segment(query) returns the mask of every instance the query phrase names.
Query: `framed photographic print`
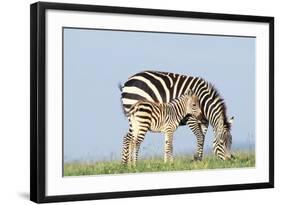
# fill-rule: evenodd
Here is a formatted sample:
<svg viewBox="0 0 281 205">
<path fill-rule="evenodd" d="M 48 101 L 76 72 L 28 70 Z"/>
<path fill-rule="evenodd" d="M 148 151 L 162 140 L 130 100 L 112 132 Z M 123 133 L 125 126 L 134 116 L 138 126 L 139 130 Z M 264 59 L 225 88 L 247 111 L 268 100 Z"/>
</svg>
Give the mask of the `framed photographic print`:
<svg viewBox="0 0 281 205">
<path fill-rule="evenodd" d="M 264 188 L 274 188 L 274 17 L 223 14 L 165 10 L 40 2 L 31 5 L 31 138 L 30 197 L 33 202 L 50 202 L 161 195 Z"/>
</svg>

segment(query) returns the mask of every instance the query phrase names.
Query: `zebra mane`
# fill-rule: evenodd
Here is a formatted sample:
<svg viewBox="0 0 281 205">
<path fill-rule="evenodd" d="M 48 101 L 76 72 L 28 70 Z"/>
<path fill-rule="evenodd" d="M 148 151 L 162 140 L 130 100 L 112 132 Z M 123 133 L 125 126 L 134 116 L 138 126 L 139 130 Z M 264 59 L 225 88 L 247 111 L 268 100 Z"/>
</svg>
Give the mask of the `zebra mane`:
<svg viewBox="0 0 281 205">
<path fill-rule="evenodd" d="M 224 114 L 224 125 L 225 125 L 227 129 L 231 129 L 231 123 L 228 122 L 227 115 L 227 107 L 225 103 L 224 99 L 221 95 L 218 90 L 212 83 L 208 82 L 202 78 L 199 79 L 203 81 L 207 84 L 208 89 L 213 93 L 214 93 L 214 95 L 212 99 L 213 100 L 217 99 L 218 98 L 220 100 L 221 104 L 221 109 Z"/>
<path fill-rule="evenodd" d="M 188 96 L 186 95 L 191 96 L 196 94 L 191 90 L 189 88 L 188 90 L 179 96 L 173 99 L 169 102 L 163 103 L 164 104 L 178 103 L 182 98 L 184 96 Z"/>
</svg>

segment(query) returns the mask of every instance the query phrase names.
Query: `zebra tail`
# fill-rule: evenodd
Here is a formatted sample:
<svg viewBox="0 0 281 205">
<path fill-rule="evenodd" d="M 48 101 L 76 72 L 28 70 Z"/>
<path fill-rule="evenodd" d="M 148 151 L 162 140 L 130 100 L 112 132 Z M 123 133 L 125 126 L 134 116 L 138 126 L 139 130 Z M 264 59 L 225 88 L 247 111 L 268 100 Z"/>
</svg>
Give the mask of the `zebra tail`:
<svg viewBox="0 0 281 205">
<path fill-rule="evenodd" d="M 120 98 L 121 106 L 123 108 L 121 108 L 123 112 L 124 116 L 128 116 L 128 114 L 125 110 L 124 105 L 123 107 L 122 97 Z M 122 91 L 122 89 L 123 87 L 121 82 L 118 83 L 118 87 L 120 91 L 121 93 Z"/>
<path fill-rule="evenodd" d="M 120 91 L 121 93 L 122 91 L 123 86 L 121 82 L 118 83 L 118 87 Z"/>
</svg>

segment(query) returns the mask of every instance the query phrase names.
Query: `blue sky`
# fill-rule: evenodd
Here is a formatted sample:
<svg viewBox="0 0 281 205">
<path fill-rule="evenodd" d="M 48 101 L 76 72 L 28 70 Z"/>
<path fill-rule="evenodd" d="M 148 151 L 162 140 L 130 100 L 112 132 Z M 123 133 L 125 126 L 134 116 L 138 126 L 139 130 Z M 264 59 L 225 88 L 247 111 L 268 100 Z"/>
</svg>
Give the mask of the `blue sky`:
<svg viewBox="0 0 281 205">
<path fill-rule="evenodd" d="M 119 82 L 124 83 L 131 75 L 144 70 L 155 70 L 173 72 L 193 76 L 199 76 L 214 84 L 226 101 L 228 117 L 234 116 L 235 120 L 232 128 L 233 142 L 233 149 L 245 149 L 254 148 L 255 144 L 255 38 L 199 35 L 120 31 L 85 29 L 76 29 L 64 28 L 64 157 L 65 161 L 82 160 L 98 161 L 102 160 L 121 159 L 122 140 L 128 129 L 128 122 L 121 109 L 120 94 L 118 87 Z M 175 133 L 174 142 L 174 154 L 193 153 L 196 147 L 196 139 L 188 127 L 181 126 Z M 156 133 L 148 133 L 141 148 L 140 156 L 162 155 L 164 144 L 164 135 Z M 209 126 L 205 144 L 205 152 L 209 152 L 212 148 L 213 132 Z"/>
</svg>

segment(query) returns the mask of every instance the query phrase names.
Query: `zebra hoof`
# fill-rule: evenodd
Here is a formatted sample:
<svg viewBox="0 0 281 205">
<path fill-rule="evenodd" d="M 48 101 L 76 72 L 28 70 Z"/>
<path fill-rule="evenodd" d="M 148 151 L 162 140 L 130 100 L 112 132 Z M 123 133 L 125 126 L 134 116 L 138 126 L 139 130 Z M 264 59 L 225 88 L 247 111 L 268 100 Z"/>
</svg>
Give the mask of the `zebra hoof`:
<svg viewBox="0 0 281 205">
<path fill-rule="evenodd" d="M 193 161 L 202 161 L 202 157 L 199 157 L 196 153 L 193 157 Z"/>
</svg>

